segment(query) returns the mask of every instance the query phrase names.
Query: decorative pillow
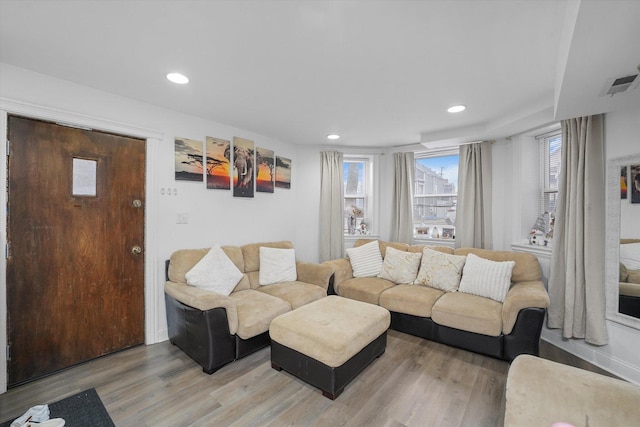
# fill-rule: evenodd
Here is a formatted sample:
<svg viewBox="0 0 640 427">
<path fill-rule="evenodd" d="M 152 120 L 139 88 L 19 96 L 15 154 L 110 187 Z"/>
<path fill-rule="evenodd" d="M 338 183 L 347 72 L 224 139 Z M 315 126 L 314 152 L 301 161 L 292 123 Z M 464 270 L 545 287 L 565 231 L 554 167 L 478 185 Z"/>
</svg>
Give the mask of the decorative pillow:
<svg viewBox="0 0 640 427">
<path fill-rule="evenodd" d="M 228 257 L 224 252 L 219 245 L 214 245 L 204 257 L 190 270 L 185 275 L 186 280 L 189 285 L 211 291 L 220 293 L 228 296 L 243 277 L 242 273 Z"/>
<path fill-rule="evenodd" d="M 267 285 L 284 282 L 295 281 L 297 277 L 295 254 L 295 249 L 285 249 L 264 247 L 260 247 L 259 252 L 260 259 L 259 282 L 260 285 Z"/>
<path fill-rule="evenodd" d="M 620 262 L 622 262 L 628 270 L 636 270 L 640 269 L 640 243 L 630 243 L 626 244 L 620 244 Z"/>
<path fill-rule="evenodd" d="M 383 262 L 378 243 L 378 241 L 373 241 L 356 248 L 350 248 L 346 250 L 346 252 L 352 266 L 354 277 L 376 277 L 381 271 Z"/>
<path fill-rule="evenodd" d="M 512 270 L 515 265 L 515 261 L 510 261 L 498 262 L 485 259 L 470 253 L 467 257 L 463 270 L 462 277 L 459 288 L 460 292 L 476 295 L 489 298 L 499 302 L 503 302 L 510 287 Z"/>
<path fill-rule="evenodd" d="M 422 255 L 422 259 L 419 272 L 414 284 L 430 286 L 448 292 L 456 292 L 460 284 L 461 274 L 466 260 L 466 256 L 447 254 L 424 247 Z"/>
<path fill-rule="evenodd" d="M 422 254 L 418 252 L 408 252 L 395 249 L 388 245 L 381 272 L 377 277 L 389 280 L 395 283 L 402 284 L 411 283 L 415 280 L 420 264 Z"/>
</svg>

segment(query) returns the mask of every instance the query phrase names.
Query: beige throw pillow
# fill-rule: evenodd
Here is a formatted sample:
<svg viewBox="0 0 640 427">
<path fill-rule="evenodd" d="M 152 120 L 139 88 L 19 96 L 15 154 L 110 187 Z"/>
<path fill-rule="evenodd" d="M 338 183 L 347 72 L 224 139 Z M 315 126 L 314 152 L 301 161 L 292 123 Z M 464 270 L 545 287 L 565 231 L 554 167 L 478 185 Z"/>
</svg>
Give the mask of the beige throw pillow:
<svg viewBox="0 0 640 427">
<path fill-rule="evenodd" d="M 388 246 L 386 252 L 382 268 L 378 277 L 388 280 L 398 284 L 403 284 L 412 283 L 415 279 L 420 265 L 420 261 L 422 254 L 418 252 L 407 252 L 398 250 Z"/>
<path fill-rule="evenodd" d="M 448 292 L 456 292 L 460 283 L 462 271 L 466 260 L 466 256 L 447 254 L 424 247 L 422 255 L 422 259 L 419 272 L 414 284 L 428 286 Z"/>
<path fill-rule="evenodd" d="M 352 266 L 354 277 L 375 277 L 381 272 L 382 264 L 382 258 L 379 247 L 378 241 L 373 241 L 356 248 L 350 248 L 346 250 L 346 252 Z"/>
<path fill-rule="evenodd" d="M 470 253 L 467 257 L 463 270 L 461 282 L 459 288 L 460 292 L 476 295 L 492 299 L 499 302 L 503 302 L 510 287 L 512 270 L 515 265 L 515 261 L 510 261 L 498 262 L 485 259 Z"/>
<path fill-rule="evenodd" d="M 185 279 L 189 285 L 211 291 L 220 293 L 227 296 L 231 293 L 243 276 L 240 271 L 224 252 L 219 245 L 214 245 L 204 257 L 190 270 L 185 275 Z"/>
<path fill-rule="evenodd" d="M 295 254 L 295 249 L 285 249 L 265 247 L 259 247 L 259 254 L 260 259 L 259 282 L 260 285 L 268 285 L 277 283 L 295 281 L 297 277 Z"/>
</svg>

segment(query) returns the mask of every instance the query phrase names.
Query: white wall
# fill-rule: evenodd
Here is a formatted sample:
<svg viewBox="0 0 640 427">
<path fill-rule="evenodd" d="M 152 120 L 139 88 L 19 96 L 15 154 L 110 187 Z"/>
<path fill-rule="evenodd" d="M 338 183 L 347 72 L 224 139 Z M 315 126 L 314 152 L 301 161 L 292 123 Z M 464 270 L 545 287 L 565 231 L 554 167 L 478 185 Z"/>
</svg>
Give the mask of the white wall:
<svg viewBox="0 0 640 427">
<path fill-rule="evenodd" d="M 179 113 L 0 63 L 0 129 L 3 152 L 6 135 L 6 115 L 22 111 L 35 111 L 40 118 L 52 117 L 81 125 L 98 124 L 93 127 L 108 130 L 131 129 L 141 135 L 152 136 L 147 145 L 147 216 L 151 223 L 147 228 L 145 262 L 151 266 L 153 282 L 145 285 L 147 295 L 155 295 L 146 310 L 154 319 L 147 319 L 152 327 L 147 329 L 147 343 L 164 340 L 167 336 L 163 294 L 164 274 L 164 262 L 174 250 L 184 248 L 207 247 L 214 243 L 237 245 L 260 241 L 291 240 L 296 248 L 298 259 L 305 261 L 318 261 L 318 232 L 317 205 L 319 182 L 319 159 L 318 150 L 307 152 L 290 143 L 211 121 Z M 256 193 L 253 199 L 234 198 L 231 191 L 219 190 L 207 190 L 205 184 L 174 180 L 174 137 L 182 137 L 204 141 L 206 135 L 229 140 L 236 136 L 253 140 L 257 146 L 274 150 L 277 155 L 293 159 L 291 190 L 275 188 L 275 193 Z M 6 263 L 3 256 L 0 265 L 0 296 L 0 349 L 6 345 Z M 4 391 L 6 369 L 3 349 L 0 353 L 0 392 Z M 188 213 L 189 224 L 176 224 L 177 212 Z M 160 195 L 160 188 L 177 189 L 177 195 Z M 0 177 L 6 185 L 6 162 L 2 161 Z M 6 242 L 6 226 L 0 233 L 2 247 Z M 0 220 L 6 224 L 5 211 L 1 210 Z M 0 203 L 6 203 L 7 192 L 3 192 Z"/>
</svg>

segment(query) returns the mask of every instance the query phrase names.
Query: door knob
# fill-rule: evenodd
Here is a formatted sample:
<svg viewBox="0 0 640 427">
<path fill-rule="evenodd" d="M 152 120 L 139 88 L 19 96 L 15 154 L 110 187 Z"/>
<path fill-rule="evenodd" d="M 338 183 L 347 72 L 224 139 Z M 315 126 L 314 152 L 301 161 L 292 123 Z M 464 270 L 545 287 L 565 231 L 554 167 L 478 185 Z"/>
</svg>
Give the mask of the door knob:
<svg viewBox="0 0 640 427">
<path fill-rule="evenodd" d="M 142 249 L 141 247 L 136 245 L 137 246 L 133 246 L 131 250 L 132 254 L 137 255 L 141 254 L 142 253 Z"/>
</svg>

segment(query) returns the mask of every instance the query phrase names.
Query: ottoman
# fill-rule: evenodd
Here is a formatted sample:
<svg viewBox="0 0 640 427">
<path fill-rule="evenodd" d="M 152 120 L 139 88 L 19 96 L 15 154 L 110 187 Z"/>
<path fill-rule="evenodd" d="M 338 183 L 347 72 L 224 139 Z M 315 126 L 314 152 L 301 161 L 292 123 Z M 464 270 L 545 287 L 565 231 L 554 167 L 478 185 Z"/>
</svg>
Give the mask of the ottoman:
<svg viewBox="0 0 640 427">
<path fill-rule="evenodd" d="M 386 335 L 390 322 L 390 314 L 388 310 L 378 306 L 332 295 L 305 305 L 277 317 L 271 322 L 269 332 L 271 339 L 271 357 L 272 367 L 277 370 L 283 369 L 310 384 L 321 389 L 325 397 L 334 400 L 359 373 L 376 358 L 384 353 L 386 346 Z"/>
</svg>

